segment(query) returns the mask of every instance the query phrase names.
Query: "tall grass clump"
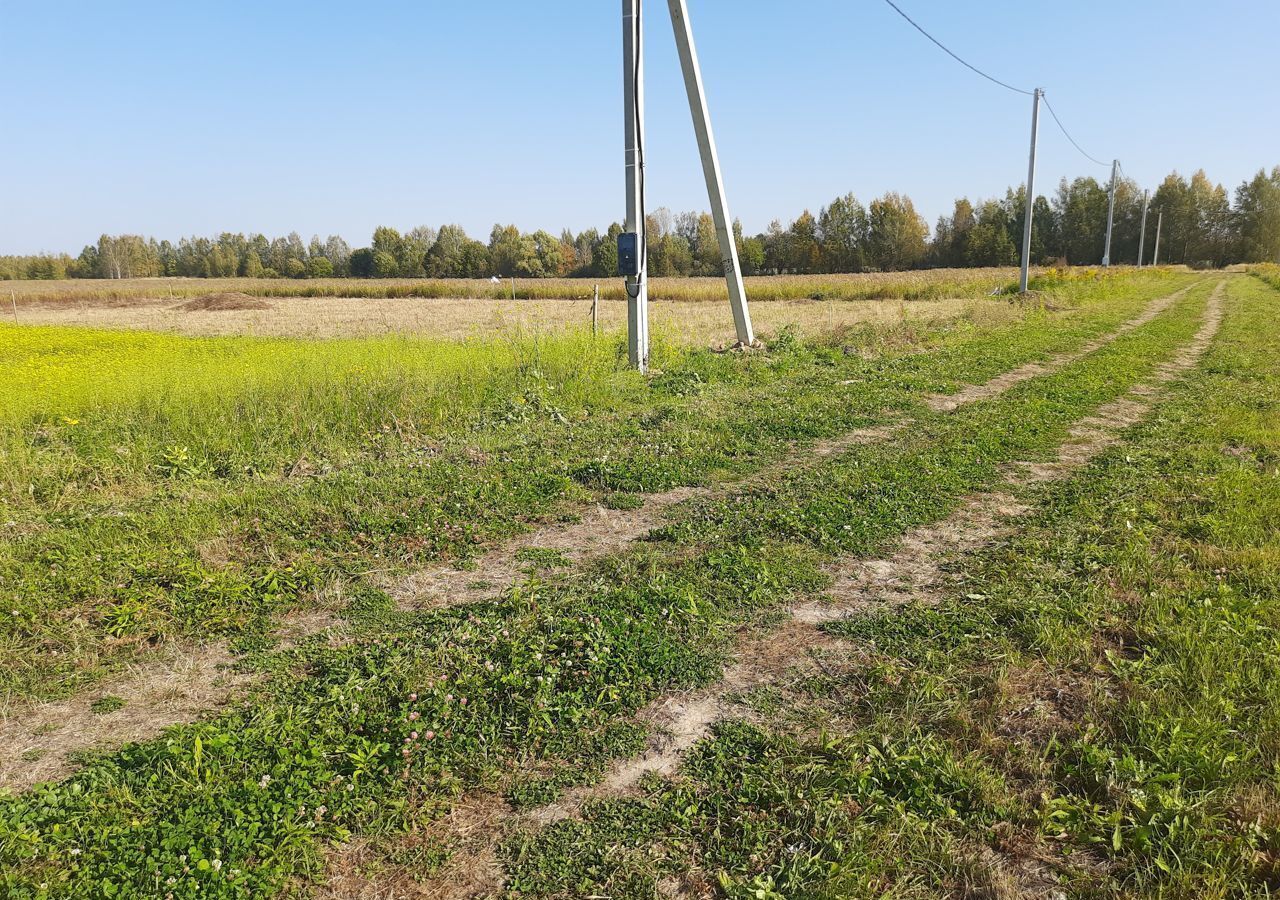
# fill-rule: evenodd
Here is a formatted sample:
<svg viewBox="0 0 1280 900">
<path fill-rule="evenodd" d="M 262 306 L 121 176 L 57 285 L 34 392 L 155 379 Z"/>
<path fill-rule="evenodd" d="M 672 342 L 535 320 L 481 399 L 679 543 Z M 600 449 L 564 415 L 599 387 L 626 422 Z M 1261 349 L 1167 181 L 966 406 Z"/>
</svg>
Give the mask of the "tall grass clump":
<svg viewBox="0 0 1280 900">
<path fill-rule="evenodd" d="M 1248 272 L 1274 288 L 1280 289 L 1280 264 L 1270 263 L 1264 263 L 1249 267 Z"/>
</svg>

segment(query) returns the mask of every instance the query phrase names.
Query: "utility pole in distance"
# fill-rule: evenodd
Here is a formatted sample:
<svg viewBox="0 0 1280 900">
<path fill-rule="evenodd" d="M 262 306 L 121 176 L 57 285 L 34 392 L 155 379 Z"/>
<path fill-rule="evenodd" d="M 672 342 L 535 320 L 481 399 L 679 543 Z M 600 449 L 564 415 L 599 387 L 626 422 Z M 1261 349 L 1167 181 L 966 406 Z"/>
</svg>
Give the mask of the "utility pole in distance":
<svg viewBox="0 0 1280 900">
<path fill-rule="evenodd" d="M 1137 264 L 1138 268 L 1143 268 L 1145 245 L 1145 235 L 1149 206 L 1149 191 L 1144 191 L 1143 211 L 1140 232 L 1140 241 Z"/>
<path fill-rule="evenodd" d="M 644 121 L 642 0 L 622 0 L 626 191 L 626 218 L 623 238 L 628 238 L 633 246 L 625 247 L 620 237 L 619 256 L 620 273 L 626 276 L 626 288 L 628 296 L 628 353 L 630 365 L 641 372 L 647 371 L 649 355 L 646 223 L 644 205 Z"/>
<path fill-rule="evenodd" d="M 754 335 L 744 287 L 740 263 L 709 114 L 699 62 L 688 12 L 686 0 L 667 0 L 698 144 L 732 309 L 737 339 L 740 344 L 748 346 L 754 343 Z"/>
<path fill-rule="evenodd" d="M 1034 191 L 1038 129 L 1038 118 L 1042 89 L 1036 88 L 1033 92 L 1033 110 L 1028 173 L 1026 185 L 1026 198 L 1024 219 L 1023 242 L 1019 286 L 1020 292 L 1025 294 L 1028 290 L 1034 199 Z"/>
<path fill-rule="evenodd" d="M 1115 200 L 1118 169 L 1118 160 L 1113 160 L 1112 172 L 1109 192 L 1108 213 L 1105 243 L 1104 254 L 1102 262 L 1103 267 L 1109 267 L 1111 262 L 1111 250 Z"/>
<path fill-rule="evenodd" d="M 1153 267 L 1158 266 L 1159 251 L 1163 216 L 1162 207 L 1158 212 L 1157 232 L 1156 233 L 1153 262 L 1152 263 Z"/>
</svg>

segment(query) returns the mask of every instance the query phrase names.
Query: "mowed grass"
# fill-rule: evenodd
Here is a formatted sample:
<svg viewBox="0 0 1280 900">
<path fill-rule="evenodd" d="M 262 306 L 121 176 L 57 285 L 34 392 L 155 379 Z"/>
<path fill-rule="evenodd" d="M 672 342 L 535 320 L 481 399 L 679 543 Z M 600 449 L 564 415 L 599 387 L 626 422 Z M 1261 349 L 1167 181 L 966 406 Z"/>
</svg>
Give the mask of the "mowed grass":
<svg viewBox="0 0 1280 900">
<path fill-rule="evenodd" d="M 10 614 L 0 619 L 0 688 L 16 697 L 70 692 L 168 641 L 263 640 L 279 612 L 307 606 L 323 588 L 444 558 L 466 558 L 488 543 L 614 491 L 653 491 L 740 474 L 779 456 L 793 444 L 847 431 L 911 407 L 921 393 L 985 379 L 1007 367 L 1076 345 L 1134 315 L 1148 299 L 1189 283 L 1188 276 L 1153 273 L 1140 278 L 1070 282 L 1053 295 L 1056 311 L 993 300 L 940 324 L 859 328 L 816 346 L 781 335 L 768 353 L 740 356 L 657 348 L 655 363 L 664 373 L 648 380 L 624 369 L 619 336 L 594 342 L 582 331 L 551 338 L 462 343 L 401 339 L 318 342 L 247 339 L 196 340 L 145 334 L 6 327 L 0 347 L 7 367 L 0 444 L 4 466 L 0 597 Z"/>
<path fill-rule="evenodd" d="M 910 607 L 829 625 L 852 649 L 826 655 L 822 673 L 756 694 L 753 721 L 727 721 L 692 753 L 677 778 L 649 781 L 642 797 L 595 804 L 583 817 L 524 836 L 507 846 L 508 875 L 519 896 L 651 897 L 662 880 L 727 898 L 1013 896 L 1221 898 L 1272 896 L 1280 885 L 1280 385 L 1280 338 L 1270 326 L 1280 295 L 1256 280 L 1231 279 L 1226 323 L 1203 363 L 1127 439 L 1067 482 L 1027 493 L 1039 510 L 982 554 L 954 561 L 955 587 L 943 605 Z"/>
<path fill-rule="evenodd" d="M 397 613 L 377 592 L 355 582 L 351 641 L 254 654 L 245 661 L 269 676 L 254 697 L 212 721 L 170 729 L 162 738 L 107 754 L 68 781 L 0 802 L 0 877 L 11 896 L 270 896 L 319 873 L 326 845 L 355 833 L 390 841 L 435 819 L 459 791 L 484 786 L 510 790 L 513 799 L 543 797 L 600 771 L 609 758 L 635 749 L 637 734 L 629 715 L 663 691 L 690 687 L 715 678 L 734 635 L 792 598 L 822 589 L 822 563 L 840 554 L 871 552 L 910 525 L 942 516 L 969 492 L 993 483 L 1002 462 L 1053 448 L 1072 421 L 1146 375 L 1194 332 L 1209 288 L 1203 283 L 1165 315 L 1061 371 L 959 417 L 929 413 L 917 402 L 921 392 L 947 388 L 1077 344 L 1133 315 L 1147 299 L 1188 282 L 1169 279 L 1113 283 L 1105 300 L 1095 294 L 1072 318 L 1038 311 L 1000 327 L 977 329 L 959 323 L 906 348 L 865 358 L 836 347 L 783 342 L 754 359 L 692 353 L 651 381 L 616 372 L 640 393 L 623 418 L 652 403 L 645 430 L 604 417 L 595 424 L 572 411 L 501 424 L 501 443 L 482 445 L 490 460 L 451 471 L 448 483 L 474 484 L 479 474 L 515 480 L 558 470 L 580 489 L 642 491 L 750 467 L 789 445 L 900 411 L 921 420 L 906 440 L 825 460 L 812 475 L 791 474 L 740 490 L 740 501 L 682 510 L 661 540 L 634 546 L 564 580 L 538 576 L 489 603 L 422 614 Z M 776 499 L 780 518 L 763 523 L 733 510 Z M 510 472 L 485 467 L 537 441 L 546 440 Z M 551 867 L 515 873 L 520 890 L 539 892 Z M 387 501 L 367 489 L 400 490 L 381 480 L 360 483 L 362 507 Z M 561 458 L 575 431 L 592 440 L 595 452 Z M 418 853 L 423 876 L 451 851 L 447 846 Z M 551 776 L 540 783 L 506 779 L 523 764 Z M 395 546 L 405 533 L 390 532 L 386 544 L 359 545 L 356 555 L 367 566 L 372 549 Z M 613 436 L 606 455 L 595 438 Z M 584 837 L 581 859 L 597 844 Z M 489 508 L 467 513 L 500 518 Z"/>
</svg>

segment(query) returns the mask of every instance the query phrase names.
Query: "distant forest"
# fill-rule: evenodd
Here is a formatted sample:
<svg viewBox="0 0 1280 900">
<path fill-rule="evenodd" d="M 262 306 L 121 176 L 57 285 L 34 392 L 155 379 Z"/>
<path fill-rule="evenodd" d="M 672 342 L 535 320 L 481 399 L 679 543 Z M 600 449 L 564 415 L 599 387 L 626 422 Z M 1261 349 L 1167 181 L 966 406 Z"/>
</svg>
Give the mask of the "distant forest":
<svg viewBox="0 0 1280 900">
<path fill-rule="evenodd" d="M 515 226 L 494 226 L 487 243 L 472 239 L 460 226 L 418 227 L 403 234 L 391 227 L 377 227 L 369 247 L 354 249 L 338 235 L 305 243 L 297 233 L 272 239 L 260 234 L 183 238 L 176 243 L 133 235 L 104 236 L 77 255 L 0 256 L 0 279 L 183 277 L 457 277 L 612 277 L 616 270 L 616 238 L 621 229 L 617 223 L 605 231 L 523 233 Z M 952 214 L 941 217 L 932 231 L 907 196 L 891 192 L 865 206 L 851 194 L 835 199 L 815 215 L 806 210 L 786 227 L 776 221 L 762 234 L 746 237 L 736 225 L 739 251 L 746 274 L 829 273 L 1013 265 L 1019 262 L 1025 191 L 1022 185 L 999 198 L 976 202 L 957 200 Z M 1232 196 L 1199 170 L 1189 179 L 1171 173 L 1151 196 L 1145 253 L 1149 263 L 1155 250 L 1157 216 L 1163 211 L 1160 262 L 1213 268 L 1236 262 L 1280 261 L 1280 165 L 1241 184 Z M 1034 263 L 1099 264 L 1103 255 L 1108 198 L 1106 186 L 1090 176 L 1062 181 L 1053 197 L 1036 196 L 1032 246 Z M 713 223 L 708 213 L 675 214 L 660 208 L 648 216 L 650 274 L 657 276 L 715 275 L 723 271 Z M 1112 263 L 1137 262 L 1143 203 L 1142 190 L 1127 178 L 1117 183 Z"/>
</svg>

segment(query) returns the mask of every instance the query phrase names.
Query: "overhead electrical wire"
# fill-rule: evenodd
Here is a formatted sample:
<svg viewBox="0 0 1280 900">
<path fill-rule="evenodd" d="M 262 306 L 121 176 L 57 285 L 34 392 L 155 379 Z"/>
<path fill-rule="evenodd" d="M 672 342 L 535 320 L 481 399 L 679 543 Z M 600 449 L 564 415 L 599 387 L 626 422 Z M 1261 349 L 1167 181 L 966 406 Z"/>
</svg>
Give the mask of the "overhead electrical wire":
<svg viewBox="0 0 1280 900">
<path fill-rule="evenodd" d="M 999 86 L 1016 93 L 1032 97 L 1034 91 L 1022 89 L 998 79 L 970 63 L 949 48 L 927 31 L 892 0 L 884 0 L 894 11 L 930 41 L 958 62 L 985 79 Z M 1100 166 L 1106 167 L 1110 165 L 1097 159 L 1085 151 L 1070 134 L 1049 102 L 1045 93 L 1041 90 L 1041 97 L 1058 127 L 1076 150 L 1088 160 Z"/>
<path fill-rule="evenodd" d="M 1067 130 L 1046 96 L 1042 95 L 1042 98 L 1051 115 L 1064 135 L 1075 148 L 1080 153 L 1086 158 L 1099 166 L 1106 167 L 1110 165 L 1097 159 L 1085 151 L 1075 140 Z"/>
<path fill-rule="evenodd" d="M 1032 96 L 1034 92 L 1013 86 L 990 75 L 963 59 L 933 36 L 908 15 L 892 0 L 884 0 L 887 4 L 924 36 L 958 62 L 984 78 L 998 85 L 1016 93 L 1028 96 Z"/>
</svg>

